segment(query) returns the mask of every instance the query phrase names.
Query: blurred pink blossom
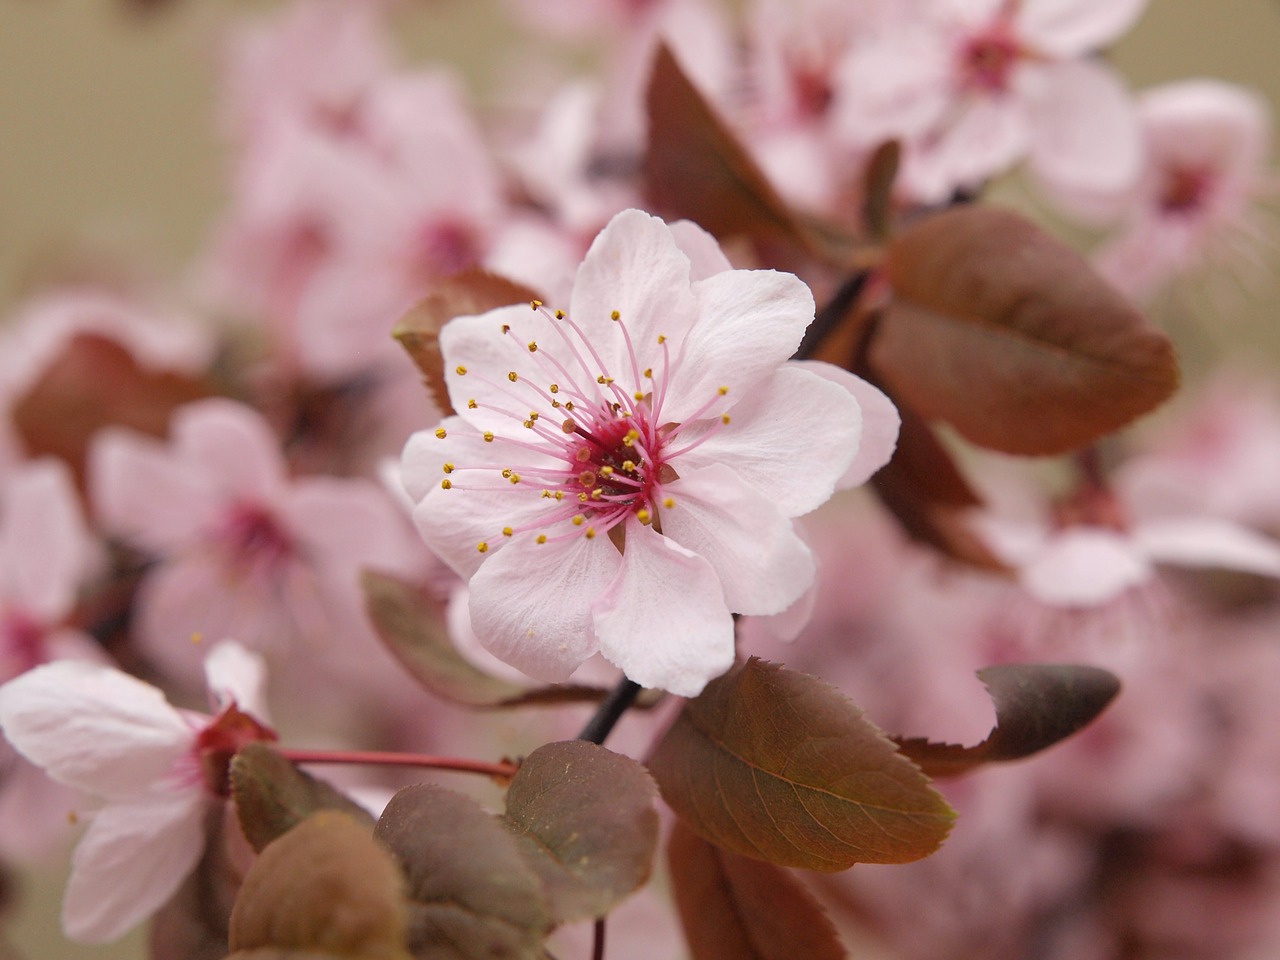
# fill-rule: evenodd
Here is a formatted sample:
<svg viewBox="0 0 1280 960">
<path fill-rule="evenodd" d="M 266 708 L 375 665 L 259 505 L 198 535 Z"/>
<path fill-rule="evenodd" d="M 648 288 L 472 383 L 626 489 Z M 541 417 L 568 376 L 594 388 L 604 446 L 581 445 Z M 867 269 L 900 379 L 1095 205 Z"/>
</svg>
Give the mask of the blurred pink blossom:
<svg viewBox="0 0 1280 960">
<path fill-rule="evenodd" d="M 39 667 L 0 687 L 0 726 L 16 748 L 58 781 L 101 798 L 104 802 L 76 849 L 63 907 L 63 926 L 69 937 L 97 943 L 117 938 L 163 905 L 196 865 L 204 850 L 207 813 L 211 800 L 225 795 L 227 768 L 233 754 L 247 742 L 276 739 L 265 723 L 262 661 L 233 642 L 221 642 L 210 651 L 205 668 L 214 717 L 169 706 L 162 691 L 103 664 L 64 661 Z"/>
</svg>

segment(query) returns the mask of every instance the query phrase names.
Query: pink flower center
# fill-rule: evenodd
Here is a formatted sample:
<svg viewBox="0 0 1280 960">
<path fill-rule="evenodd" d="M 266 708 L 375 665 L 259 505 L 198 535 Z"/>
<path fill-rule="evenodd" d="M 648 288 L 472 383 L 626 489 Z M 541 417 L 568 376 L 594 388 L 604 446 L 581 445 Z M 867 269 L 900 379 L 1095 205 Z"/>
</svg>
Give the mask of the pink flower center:
<svg viewBox="0 0 1280 960">
<path fill-rule="evenodd" d="M 297 552 L 292 538 L 272 514 L 259 503 L 242 502 L 235 505 L 225 518 L 223 526 L 215 538 L 223 546 L 231 566 L 241 573 L 253 577 L 272 578 Z"/>
<path fill-rule="evenodd" d="M 47 658 L 45 648 L 46 631 L 43 625 L 23 610 L 15 607 L 0 608 L 0 681 L 11 679 L 45 662 Z"/>
<path fill-rule="evenodd" d="M 481 255 L 480 244 L 473 227 L 457 218 L 445 218 L 425 225 L 419 232 L 416 243 L 416 248 L 412 251 L 413 263 L 421 274 L 430 279 L 451 275 L 479 263 Z"/>
<path fill-rule="evenodd" d="M 1022 55 L 1022 49 L 1009 24 L 1003 20 L 998 20 L 983 32 L 967 38 L 960 50 L 960 75 L 962 88 L 968 91 L 989 94 L 998 94 L 1009 90 L 1013 70 Z"/>
<path fill-rule="evenodd" d="M 229 769 L 231 761 L 240 749 L 252 742 L 274 742 L 279 739 L 276 732 L 250 715 L 239 710 L 237 705 L 233 702 L 202 728 L 197 736 L 192 752 L 198 762 L 204 784 L 214 795 L 227 796 L 230 790 Z"/>
<path fill-rule="evenodd" d="M 548 458 L 524 463 L 494 461 L 474 464 L 445 464 L 444 489 L 494 491 L 535 483 L 548 508 L 533 522 L 499 531 L 506 538 L 533 531 L 539 544 L 581 535 L 589 538 L 612 531 L 629 516 L 660 529 L 660 510 L 674 508 L 675 502 L 662 488 L 679 478 L 672 461 L 697 446 L 729 420 L 727 414 L 710 421 L 707 430 L 691 441 L 679 443 L 684 427 L 701 419 L 729 390 L 723 386 L 683 424 L 663 422 L 662 409 L 672 366 L 666 337 L 657 338 L 662 350 L 662 369 L 641 368 L 628 328 L 616 310 L 611 316 L 626 344 L 626 371 L 610 371 L 579 328 L 563 311 L 547 312 L 536 302 L 534 307 L 552 320 L 561 343 L 545 345 L 530 341 L 525 347 L 545 374 L 545 380 L 534 380 L 510 371 L 503 382 L 475 375 L 511 398 L 504 406 L 484 406 L 519 421 L 532 434 L 528 441 L 507 441 L 503 449 L 524 448 Z M 569 521 L 570 531 L 550 536 L 542 530 Z M 477 544 L 482 554 L 490 548 L 487 540 Z M 515 336 L 509 325 L 503 325 L 504 336 Z M 472 399 L 467 406 L 475 410 L 483 405 Z M 483 439 L 492 443 L 495 435 L 486 432 Z M 555 355 L 562 346 L 566 362 Z M 478 474 L 474 483 L 466 474 Z"/>
<path fill-rule="evenodd" d="M 1159 205 L 1162 212 L 1169 214 L 1192 214 L 1202 207 L 1207 198 L 1212 182 L 1212 177 L 1209 171 L 1199 167 L 1179 167 L 1175 166 L 1164 171 L 1159 196 Z"/>
</svg>

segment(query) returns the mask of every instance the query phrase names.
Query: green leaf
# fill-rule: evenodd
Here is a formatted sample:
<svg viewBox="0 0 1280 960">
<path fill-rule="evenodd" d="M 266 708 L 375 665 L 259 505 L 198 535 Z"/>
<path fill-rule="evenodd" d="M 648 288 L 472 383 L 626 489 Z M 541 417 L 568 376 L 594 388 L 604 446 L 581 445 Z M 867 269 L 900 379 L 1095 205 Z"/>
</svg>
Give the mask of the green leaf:
<svg viewBox="0 0 1280 960">
<path fill-rule="evenodd" d="M 542 960 L 542 942 L 554 924 L 541 880 L 523 857 L 518 840 L 494 817 L 469 798 L 430 784 L 420 784 L 400 790 L 388 805 L 374 832 L 393 852 L 409 880 L 409 946 L 418 960 Z"/>
<path fill-rule="evenodd" d="M 526 758 L 508 788 L 505 819 L 520 842 L 522 853 L 543 881 L 557 923 L 604 915 L 619 901 L 642 885 L 650 874 L 658 836 L 658 817 L 654 804 L 658 790 L 641 764 L 589 742 L 578 740 L 543 745 Z"/>
<path fill-rule="evenodd" d="M 870 362 L 891 390 L 925 418 L 945 420 L 973 443 L 1014 454 L 1045 455 L 1074 450 L 1122 427 L 1166 400 L 1177 389 L 1179 374 L 1171 341 L 1096 273 L 1082 256 L 1016 213 L 988 207 L 963 206 L 925 218 L 896 236 L 888 248 L 885 271 L 894 295 L 871 346 Z"/>
<path fill-rule="evenodd" d="M 247 874 L 230 919 L 231 960 L 411 960 L 405 946 L 405 911 L 401 893 L 403 878 L 390 854 L 371 837 L 367 826 L 338 811 L 319 811 L 266 847 Z"/>
<path fill-rule="evenodd" d="M 843 870 L 859 862 L 900 863 L 932 854 L 948 833 L 955 814 L 917 768 L 838 691 L 815 678 L 754 659 L 711 683 L 698 698 L 690 701 L 654 751 L 649 766 L 666 801 L 687 824 L 705 839 L 731 852 L 784 865 L 827 871 Z"/>
<path fill-rule="evenodd" d="M 605 689 L 568 684 L 529 688 L 486 674 L 461 655 L 451 641 L 440 610 L 415 586 L 391 575 L 365 570 L 361 576 L 365 607 L 379 637 L 410 674 L 429 691 L 444 699 L 470 707 L 487 708 L 600 701 L 608 694 Z"/>
<path fill-rule="evenodd" d="M 414 306 L 397 324 L 392 332 L 418 368 L 438 407 L 447 414 L 454 412 L 445 385 L 443 359 L 438 343 L 439 332 L 448 321 L 459 316 L 480 314 L 499 307 L 537 300 L 537 294 L 523 285 L 477 268 L 471 268 L 433 282 L 430 294 Z"/>
<path fill-rule="evenodd" d="M 770 863 L 729 853 L 707 842 L 678 820 L 672 831 L 667 850 L 674 896 L 693 960 L 841 960 L 847 956 L 834 927 L 823 908 L 786 869 Z"/>
<path fill-rule="evenodd" d="M 960 775 L 986 763 L 1012 761 L 1032 755 L 1068 737 L 1092 722 L 1120 692 L 1121 683 L 1113 673 L 1096 667 L 1060 664 L 1005 664 L 985 668 L 977 673 L 994 699 L 997 723 L 986 740 L 972 747 L 914 739 L 898 740 L 900 749 L 931 776 Z"/>
<path fill-rule="evenodd" d="M 256 851 L 261 851 L 270 843 L 319 810 L 338 810 L 372 828 L 373 819 L 366 810 L 332 786 L 300 770 L 290 761 L 263 743 L 251 743 L 242 748 L 231 761 L 230 772 L 231 788 L 237 816 L 244 834 Z"/>
</svg>

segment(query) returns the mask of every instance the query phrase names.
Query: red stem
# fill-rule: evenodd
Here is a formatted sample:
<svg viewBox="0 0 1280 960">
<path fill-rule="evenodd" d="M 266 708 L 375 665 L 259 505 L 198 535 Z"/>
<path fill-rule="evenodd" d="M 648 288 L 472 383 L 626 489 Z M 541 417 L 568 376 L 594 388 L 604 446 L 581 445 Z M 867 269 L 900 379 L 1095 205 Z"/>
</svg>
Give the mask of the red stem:
<svg viewBox="0 0 1280 960">
<path fill-rule="evenodd" d="M 353 763 L 385 765 L 411 766 L 476 773 L 509 780 L 518 772 L 518 766 L 505 762 L 493 763 L 465 758 L 375 751 L 348 751 L 293 749 L 286 748 L 277 750 L 283 756 L 296 763 Z"/>
</svg>

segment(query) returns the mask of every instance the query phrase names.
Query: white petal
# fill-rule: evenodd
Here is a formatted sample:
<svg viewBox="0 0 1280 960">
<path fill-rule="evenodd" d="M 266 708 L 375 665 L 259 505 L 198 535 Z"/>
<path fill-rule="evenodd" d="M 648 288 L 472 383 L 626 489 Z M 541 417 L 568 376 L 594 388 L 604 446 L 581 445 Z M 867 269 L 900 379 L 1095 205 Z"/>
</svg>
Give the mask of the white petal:
<svg viewBox="0 0 1280 960">
<path fill-rule="evenodd" d="M 279 442 L 261 415 L 246 405 L 222 398 L 214 398 L 187 405 L 175 413 L 172 422 L 175 454 L 213 480 L 224 496 L 259 498 L 270 494 L 285 482 L 285 470 Z"/>
<path fill-rule="evenodd" d="M 593 241 L 575 277 L 569 314 L 593 340 L 605 361 L 615 367 L 613 375 L 630 367 L 625 358 L 625 345 L 610 317 L 615 309 L 622 316 L 641 362 L 640 367 L 657 367 L 661 352 L 657 344 L 658 335 L 665 335 L 677 350 L 697 315 L 694 298 L 690 288 L 690 259 L 680 250 L 668 226 L 659 219 L 634 209 L 618 213 Z"/>
<path fill-rule="evenodd" d="M 731 614 L 725 605 L 718 577 L 707 561 L 633 519 L 627 522 L 625 555 L 618 576 L 598 602 L 593 615 L 601 653 L 638 684 L 689 697 L 697 695 L 710 680 L 728 670 L 734 660 L 734 630 Z"/>
<path fill-rule="evenodd" d="M 676 505 L 661 510 L 662 534 L 705 559 L 715 571 L 730 611 L 751 615 L 772 615 L 787 609 L 813 582 L 816 567 L 810 550 L 794 530 L 792 522 L 769 499 L 746 486 L 726 464 L 715 464 L 663 486 Z"/>
<path fill-rule="evenodd" d="M 1134 105 L 1116 74 L 1099 63 L 1075 61 L 1043 67 L 1043 83 L 1028 102 L 1031 131 L 1029 162 L 1036 174 L 1044 179 L 1052 189 L 1066 193 L 1081 190 L 1105 194 L 1125 190 L 1135 182 L 1141 169 L 1142 151 L 1140 130 Z"/>
<path fill-rule="evenodd" d="M 607 536 L 585 537 L 580 533 L 557 543 L 538 544 L 527 535 L 513 542 L 482 566 L 470 583 L 470 607 L 472 627 L 486 649 L 505 662 L 538 679 L 551 682 L 562 682 L 597 649 L 590 607 L 615 578 L 623 558 Z"/>
<path fill-rule="evenodd" d="M 1151 578 L 1153 571 L 1132 540 L 1116 532 L 1099 528 L 1079 527 L 1060 531 L 1049 540 L 1041 554 L 1021 570 L 1021 583 L 1038 599 L 1053 606 L 1082 607 L 1103 604 Z"/>
<path fill-rule="evenodd" d="M 217 709 L 222 710 L 234 702 L 240 710 L 265 723 L 268 719 L 266 689 L 267 679 L 265 661 L 260 655 L 252 652 L 234 640 L 222 640 L 215 645 L 205 658 L 205 673 L 208 690 Z"/>
<path fill-rule="evenodd" d="M 680 250 L 689 258 L 691 267 L 690 278 L 693 282 L 732 269 L 732 265 L 724 253 L 715 237 L 691 220 L 678 220 L 669 225 L 670 232 Z"/>
<path fill-rule="evenodd" d="M 23 754 L 60 782 L 109 798 L 138 795 L 159 778 L 193 745 L 194 732 L 158 689 L 115 669 L 91 663 L 63 661 L 38 667 L 0 687 L 0 724 L 11 743 Z"/>
<path fill-rule="evenodd" d="M 514 529 L 536 524 L 544 518 L 549 522 L 558 510 L 555 501 L 543 499 L 539 489 L 523 482 L 507 490 L 433 489 L 414 511 L 414 520 L 425 543 L 460 576 L 468 578 L 475 574 L 482 564 L 507 548 L 509 540 L 502 533 L 507 526 Z M 488 545 L 483 553 L 478 548 L 482 542 Z"/>
<path fill-rule="evenodd" d="M 814 316 L 814 300 L 808 287 L 794 275 L 768 270 L 733 270 L 716 274 L 693 285 L 698 299 L 698 321 L 690 330 L 674 362 L 659 416 L 664 421 L 682 422 L 696 415 L 718 415 L 774 373 L 795 351 Z M 720 399 L 716 392 L 726 386 L 730 391 Z"/>
<path fill-rule="evenodd" d="M 803 368 L 843 387 L 857 402 L 861 412 L 861 433 L 854 460 L 836 483 L 836 490 L 849 489 L 864 483 L 890 460 L 896 448 L 901 424 L 899 412 L 890 399 L 881 390 L 862 378 L 835 365 L 818 361 L 797 361 Z"/>
<path fill-rule="evenodd" d="M 1020 37 L 1040 51 L 1058 57 L 1082 56 L 1107 46 L 1129 30 L 1146 8 L 1148 0 L 1026 0 L 1017 13 L 1017 26 Z"/>
<path fill-rule="evenodd" d="M 1153 520 L 1143 522 L 1134 532 L 1134 539 L 1149 558 L 1157 562 L 1180 565 L 1229 569 L 1280 578 L 1280 542 L 1229 521 L 1210 518 Z"/>
<path fill-rule="evenodd" d="M 718 463 L 729 465 L 742 481 L 764 496 L 786 516 L 799 516 L 812 510 L 831 497 L 842 477 L 857 463 L 863 417 L 856 399 L 846 387 L 819 376 L 825 364 L 788 363 L 782 366 L 766 381 L 744 395 L 729 409 L 730 423 L 698 422 L 685 428 L 673 441 L 677 449 L 707 436 L 701 444 L 674 458 L 672 466 L 680 475 Z"/>
<path fill-rule="evenodd" d="M 170 792 L 152 792 L 137 800 L 108 806 L 98 813 L 76 849 L 61 916 L 67 936 L 85 942 L 106 942 L 117 938 L 147 918 L 168 901 L 197 864 L 203 852 L 205 840 L 204 819 L 207 800 L 199 786 Z"/>
</svg>

